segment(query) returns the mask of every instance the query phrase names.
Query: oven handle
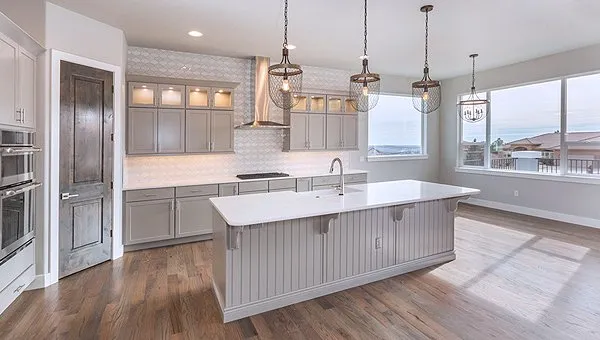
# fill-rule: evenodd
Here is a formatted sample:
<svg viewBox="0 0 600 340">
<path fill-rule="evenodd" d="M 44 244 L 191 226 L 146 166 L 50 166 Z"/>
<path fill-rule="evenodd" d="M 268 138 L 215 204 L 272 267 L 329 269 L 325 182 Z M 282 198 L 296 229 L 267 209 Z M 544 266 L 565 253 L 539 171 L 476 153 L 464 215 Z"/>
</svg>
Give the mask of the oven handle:
<svg viewBox="0 0 600 340">
<path fill-rule="evenodd" d="M 3 155 L 27 155 L 32 154 L 35 152 L 41 152 L 41 148 L 35 147 L 17 148 L 7 147 L 5 148 L 0 148 L 0 153 Z"/>
<path fill-rule="evenodd" d="M 39 187 L 43 184 L 39 182 L 33 182 L 32 184 L 22 188 L 15 190 L 7 190 L 1 193 L 0 196 L 3 198 L 11 197 L 34 189 Z"/>
</svg>

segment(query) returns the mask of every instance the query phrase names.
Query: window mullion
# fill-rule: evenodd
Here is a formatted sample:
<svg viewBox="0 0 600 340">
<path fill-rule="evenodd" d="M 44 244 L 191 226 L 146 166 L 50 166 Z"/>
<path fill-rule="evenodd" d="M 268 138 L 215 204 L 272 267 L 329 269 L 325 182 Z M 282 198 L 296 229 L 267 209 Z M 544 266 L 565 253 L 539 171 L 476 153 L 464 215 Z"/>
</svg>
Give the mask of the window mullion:
<svg viewBox="0 0 600 340">
<path fill-rule="evenodd" d="M 564 77 L 561 81 L 561 97 L 560 128 L 560 174 L 563 175 L 567 174 L 568 170 L 568 146 L 566 141 L 567 119 L 567 81 Z"/>
<path fill-rule="evenodd" d="M 490 148 L 491 142 L 491 91 L 486 91 L 486 97 L 489 101 L 487 105 L 486 124 L 486 139 L 484 149 L 484 168 L 489 169 L 491 166 L 491 152 Z"/>
</svg>

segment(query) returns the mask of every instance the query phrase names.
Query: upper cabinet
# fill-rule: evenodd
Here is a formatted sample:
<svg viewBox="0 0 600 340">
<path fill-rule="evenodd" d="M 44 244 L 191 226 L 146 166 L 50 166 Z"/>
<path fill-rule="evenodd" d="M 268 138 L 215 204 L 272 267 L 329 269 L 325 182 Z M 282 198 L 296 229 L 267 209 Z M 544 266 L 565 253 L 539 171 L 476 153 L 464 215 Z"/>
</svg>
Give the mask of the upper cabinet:
<svg viewBox="0 0 600 340">
<path fill-rule="evenodd" d="M 35 128 L 35 112 L 36 64 L 35 57 L 26 51 L 10 39 L 0 34 L 0 74 L 2 74 L 0 81 L 0 124 L 31 128 Z"/>
<path fill-rule="evenodd" d="M 129 82 L 129 106 L 138 107 L 157 107 L 157 101 L 158 85 L 149 83 L 141 83 Z"/>
<path fill-rule="evenodd" d="M 128 112 L 128 154 L 168 154 L 191 153 L 227 152 L 234 152 L 234 89 L 237 84 L 226 82 L 212 82 L 165 78 L 156 78 L 132 76 L 128 86 L 129 107 Z"/>
<path fill-rule="evenodd" d="M 328 96 L 327 97 L 327 112 L 330 113 L 342 113 L 343 111 L 343 97 L 339 96 L 334 96 L 330 95 Z"/>
<path fill-rule="evenodd" d="M 356 104 L 356 100 L 349 98 L 345 98 L 344 101 L 344 112 L 349 113 L 357 113 L 357 111 L 355 108 Z"/>
<path fill-rule="evenodd" d="M 194 109 L 210 109 L 209 101 L 211 89 L 207 87 L 195 86 L 186 86 L 186 107 Z"/>
<path fill-rule="evenodd" d="M 185 85 L 178 85 L 158 84 L 158 95 L 159 93 L 158 102 L 158 106 L 162 108 L 185 108 Z"/>
<path fill-rule="evenodd" d="M 314 113 L 325 113 L 326 111 L 326 95 L 314 94 L 310 95 L 309 96 L 310 104 L 309 108 L 309 112 Z"/>
<path fill-rule="evenodd" d="M 212 93 L 213 91 L 213 99 L 211 103 L 213 109 L 224 110 L 232 110 L 234 103 L 233 89 L 229 88 L 213 88 Z"/>
<path fill-rule="evenodd" d="M 293 112 L 308 112 L 309 110 L 309 103 L 307 95 L 303 94 L 297 94 L 293 96 L 298 99 L 298 103 L 290 110 Z"/>
</svg>

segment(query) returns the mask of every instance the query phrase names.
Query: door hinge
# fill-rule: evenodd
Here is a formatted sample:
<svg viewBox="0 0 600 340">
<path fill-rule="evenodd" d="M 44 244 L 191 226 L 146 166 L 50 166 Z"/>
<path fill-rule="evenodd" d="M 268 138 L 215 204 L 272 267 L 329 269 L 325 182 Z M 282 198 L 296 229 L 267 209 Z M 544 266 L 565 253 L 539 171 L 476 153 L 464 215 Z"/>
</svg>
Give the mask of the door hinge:
<svg viewBox="0 0 600 340">
<path fill-rule="evenodd" d="M 112 239 L 113 235 L 113 231 L 111 228 L 110 232 L 110 236 Z"/>
<path fill-rule="evenodd" d="M 110 140 L 114 142 L 114 133 L 111 133 L 110 138 L 112 139 Z"/>
<path fill-rule="evenodd" d="M 114 184 L 112 180 L 110 183 L 110 189 L 113 189 L 114 188 Z"/>
<path fill-rule="evenodd" d="M 112 93 L 114 94 L 114 85 L 112 85 L 111 88 Z"/>
</svg>

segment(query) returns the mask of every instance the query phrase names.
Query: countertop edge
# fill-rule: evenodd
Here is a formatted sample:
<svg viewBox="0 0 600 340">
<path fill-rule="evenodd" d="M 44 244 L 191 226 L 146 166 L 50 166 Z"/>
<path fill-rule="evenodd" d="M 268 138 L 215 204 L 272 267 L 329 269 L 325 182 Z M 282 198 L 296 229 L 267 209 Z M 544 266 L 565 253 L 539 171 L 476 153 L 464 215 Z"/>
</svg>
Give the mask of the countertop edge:
<svg viewBox="0 0 600 340">
<path fill-rule="evenodd" d="M 344 209 L 327 210 L 310 213 L 299 214 L 283 219 L 275 219 L 267 218 L 260 221 L 252 221 L 252 223 L 243 223 L 236 221 L 232 221 L 225 217 L 219 208 L 212 202 L 213 198 L 210 199 L 212 205 L 219 213 L 228 225 L 234 227 L 247 226 L 266 223 L 312 217 L 322 216 L 332 214 L 342 213 L 354 211 L 374 209 L 384 207 L 401 205 L 447 199 L 471 196 L 480 194 L 482 192 L 478 189 L 467 188 L 472 190 L 472 192 L 457 194 L 440 195 L 439 197 L 423 198 L 410 199 L 363 206 L 359 207 Z"/>
</svg>

